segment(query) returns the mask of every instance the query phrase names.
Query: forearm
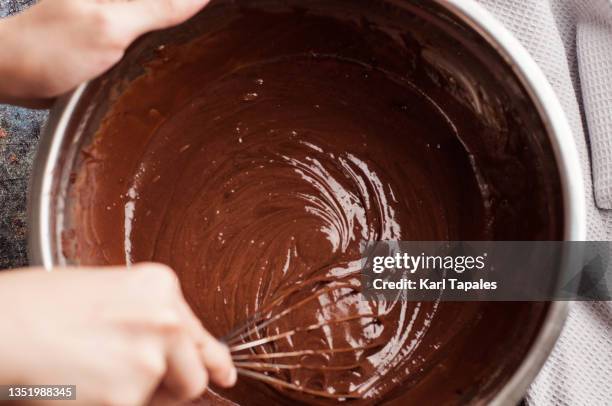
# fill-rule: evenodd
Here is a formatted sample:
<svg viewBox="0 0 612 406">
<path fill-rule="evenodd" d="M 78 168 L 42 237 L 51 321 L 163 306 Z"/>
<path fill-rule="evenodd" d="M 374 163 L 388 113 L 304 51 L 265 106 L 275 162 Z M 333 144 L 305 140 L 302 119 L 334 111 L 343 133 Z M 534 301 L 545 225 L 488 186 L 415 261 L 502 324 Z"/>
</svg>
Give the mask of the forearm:
<svg viewBox="0 0 612 406">
<path fill-rule="evenodd" d="M 45 88 L 43 80 L 35 70 L 32 59 L 28 59 L 28 54 L 27 50 L 31 47 L 23 43 L 22 37 L 24 30 L 23 21 L 15 21 L 18 17 L 8 17 L 0 21 L 0 104 L 10 104 L 19 105 L 30 108 L 49 108 L 55 98 L 42 94 Z"/>
<path fill-rule="evenodd" d="M 28 69 L 24 60 L 25 54 L 19 48 L 19 44 L 16 31 L 12 29 L 14 24 L 12 16 L 8 18 L 0 21 L 0 39 L 1 43 L 0 50 L 0 101 L 25 97 L 23 94 L 23 81 Z"/>
<path fill-rule="evenodd" d="M 14 19 L 16 17 L 9 17 L 0 21 L 0 104 L 18 104 L 33 108 L 47 108 L 50 104 L 50 99 L 41 98 L 37 93 L 37 85 L 32 79 L 36 77 L 27 59 L 26 47 L 21 43 Z"/>
<path fill-rule="evenodd" d="M 5 270 L 0 273 L 0 308 L 7 312 L 10 307 L 10 314 L 3 314 L 2 337 L 0 341 L 0 379 L 0 385 L 15 384 L 28 384 L 22 366 L 27 363 L 26 359 L 31 355 L 24 351 L 21 344 L 26 343 L 31 339 L 37 339 L 34 337 L 25 337 L 22 335 L 27 334 L 27 330 L 21 327 L 18 315 L 22 313 L 24 298 L 28 296 L 22 291 L 17 276 L 21 272 L 18 270 Z"/>
</svg>

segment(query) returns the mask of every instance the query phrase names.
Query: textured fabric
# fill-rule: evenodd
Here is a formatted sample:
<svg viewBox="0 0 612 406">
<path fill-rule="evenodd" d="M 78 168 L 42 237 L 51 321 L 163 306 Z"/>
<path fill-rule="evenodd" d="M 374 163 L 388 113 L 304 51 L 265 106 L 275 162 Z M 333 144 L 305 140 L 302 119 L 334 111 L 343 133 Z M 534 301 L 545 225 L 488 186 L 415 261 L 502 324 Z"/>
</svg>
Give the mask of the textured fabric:
<svg viewBox="0 0 612 406">
<path fill-rule="evenodd" d="M 561 102 L 572 128 L 582 162 L 587 195 L 588 239 L 593 240 L 612 240 L 612 150 L 612 0 L 478 0 L 514 34 L 533 57 L 547 77 Z M 552 354 L 529 391 L 527 402 L 534 405 L 612 405 L 612 302 L 577 302 L 571 304 L 569 318 Z"/>
</svg>

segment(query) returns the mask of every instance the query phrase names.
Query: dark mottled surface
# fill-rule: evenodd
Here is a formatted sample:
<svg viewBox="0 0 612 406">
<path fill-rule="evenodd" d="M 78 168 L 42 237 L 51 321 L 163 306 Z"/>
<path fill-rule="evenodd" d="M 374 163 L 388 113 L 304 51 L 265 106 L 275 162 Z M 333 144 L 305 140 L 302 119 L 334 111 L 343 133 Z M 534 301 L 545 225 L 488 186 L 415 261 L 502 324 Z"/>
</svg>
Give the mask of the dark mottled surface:
<svg viewBox="0 0 612 406">
<path fill-rule="evenodd" d="M 16 13 L 26 8 L 30 5 L 36 2 L 35 0 L 0 0 L 0 17 L 4 17 L 11 14 Z"/>
<path fill-rule="evenodd" d="M 26 196 L 28 181 L 39 137 L 41 125 L 45 122 L 47 115 L 46 111 L 31 110 L 4 105 L 0 105 L 0 269 L 23 266 L 27 264 L 26 237 L 27 233 L 26 214 Z M 17 12 L 32 4 L 33 0 L 0 0 L 0 18 Z M 8 78 L 0 78 L 1 81 Z"/>
</svg>

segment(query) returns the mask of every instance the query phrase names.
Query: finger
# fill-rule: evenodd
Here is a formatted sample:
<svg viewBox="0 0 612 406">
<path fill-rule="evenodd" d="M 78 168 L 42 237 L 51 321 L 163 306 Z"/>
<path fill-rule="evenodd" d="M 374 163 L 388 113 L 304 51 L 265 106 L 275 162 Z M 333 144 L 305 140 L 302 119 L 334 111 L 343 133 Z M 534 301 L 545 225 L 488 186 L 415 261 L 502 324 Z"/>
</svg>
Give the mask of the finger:
<svg viewBox="0 0 612 406">
<path fill-rule="evenodd" d="M 204 364 L 210 375 L 212 381 L 218 385 L 224 387 L 230 387 L 236 384 L 237 378 L 237 371 L 232 361 L 229 349 L 205 330 L 205 338 L 201 348 L 201 354 Z"/>
<path fill-rule="evenodd" d="M 187 303 L 180 291 L 179 296 L 179 302 L 178 304 L 179 312 L 184 321 L 187 328 L 188 332 L 191 336 L 197 343 L 200 347 L 204 343 L 207 338 L 206 336 L 206 332 L 201 322 L 198 317 L 194 314 L 192 310 Z"/>
<path fill-rule="evenodd" d="M 170 344 L 168 351 L 168 365 L 166 375 L 163 380 L 163 386 L 180 401 L 192 400 L 200 396 L 205 390 L 208 384 L 208 375 L 201 358 L 199 351 L 195 342 L 187 334 L 179 334 Z"/>
<path fill-rule="evenodd" d="M 176 395 L 168 389 L 162 385 L 157 390 L 153 395 L 151 399 L 148 403 L 151 406 L 165 406 L 176 405 L 182 402 L 177 399 Z"/>
<path fill-rule="evenodd" d="M 181 23 L 192 17 L 199 11 L 208 4 L 210 0 L 134 0 L 125 2 L 115 2 L 103 5 L 114 17 L 118 23 L 122 26 L 122 30 L 133 39 L 147 32 L 159 29 L 167 28 Z"/>
<path fill-rule="evenodd" d="M 182 300 L 179 306 L 188 328 L 190 334 L 198 344 L 204 364 L 213 382 L 223 387 L 231 387 L 236 383 L 237 377 L 237 372 L 233 364 L 230 353 L 228 348 L 212 336 L 202 325 L 186 302 Z"/>
</svg>

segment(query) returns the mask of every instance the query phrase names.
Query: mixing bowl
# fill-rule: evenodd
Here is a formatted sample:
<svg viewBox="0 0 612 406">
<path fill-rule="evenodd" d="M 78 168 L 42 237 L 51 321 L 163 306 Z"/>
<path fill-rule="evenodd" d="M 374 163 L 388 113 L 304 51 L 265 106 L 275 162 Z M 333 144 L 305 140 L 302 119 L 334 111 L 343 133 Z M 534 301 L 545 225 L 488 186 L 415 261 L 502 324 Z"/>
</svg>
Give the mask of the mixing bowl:
<svg viewBox="0 0 612 406">
<path fill-rule="evenodd" d="M 361 16 L 354 9 L 355 3 L 372 11 L 367 17 L 374 25 L 380 19 L 409 15 L 410 26 L 390 26 L 387 38 L 403 42 L 405 46 L 417 51 L 414 61 L 406 61 L 406 70 L 415 69 L 415 64 L 425 63 L 428 67 L 423 74 L 485 120 L 487 125 L 502 131 L 509 123 L 497 121 L 499 117 L 513 117 L 512 125 L 520 129 L 510 134 L 502 146 L 499 139 L 468 141 L 489 148 L 512 148 L 517 144 L 534 153 L 539 160 L 533 164 L 542 180 L 534 200 L 559 212 L 554 217 L 555 235 L 564 240 L 584 240 L 586 223 L 581 168 L 569 125 L 550 85 L 531 57 L 503 26 L 472 0 L 403 1 L 399 0 L 365 0 L 360 2 L 292 1 L 261 0 L 236 2 L 218 0 L 195 18 L 179 27 L 147 35 L 136 42 L 117 66 L 100 78 L 82 85 L 56 102 L 41 139 L 29 193 L 29 252 L 31 263 L 49 268 L 79 263 L 70 245 L 74 229 L 79 227 L 71 216 L 72 201 L 71 188 L 84 160 L 83 154 L 113 103 L 132 80 L 143 74 L 147 62 L 159 57 L 160 46 L 184 42 L 221 23 L 228 10 L 243 7 L 291 10 L 304 9 L 314 13 L 340 13 L 347 19 L 359 20 Z M 555 302 L 548 305 L 539 328 L 520 363 L 500 387 L 494 388 L 487 402 L 493 404 L 515 404 L 523 395 L 550 352 L 563 324 L 567 310 L 566 302 Z M 520 231 L 516 234 L 495 236 L 520 239 Z M 503 176 L 521 176 L 511 171 Z"/>
</svg>

